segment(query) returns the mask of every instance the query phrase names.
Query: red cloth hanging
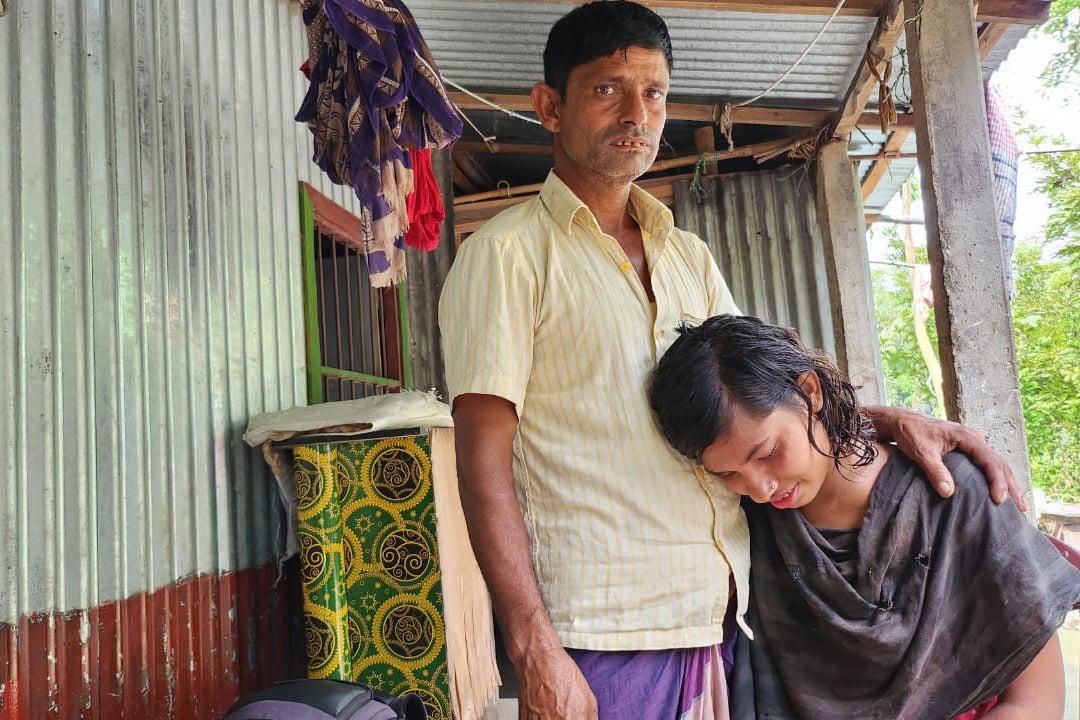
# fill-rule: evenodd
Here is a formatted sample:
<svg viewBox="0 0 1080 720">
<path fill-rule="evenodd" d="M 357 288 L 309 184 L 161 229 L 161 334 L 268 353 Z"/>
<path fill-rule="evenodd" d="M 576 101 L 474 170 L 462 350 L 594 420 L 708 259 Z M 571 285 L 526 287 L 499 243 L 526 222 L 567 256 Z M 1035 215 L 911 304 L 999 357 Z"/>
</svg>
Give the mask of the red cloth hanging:
<svg viewBox="0 0 1080 720">
<path fill-rule="evenodd" d="M 409 152 L 414 176 L 414 190 L 407 198 L 406 202 L 409 224 L 405 239 L 407 245 L 422 251 L 431 251 L 437 247 L 440 239 L 440 227 L 445 215 L 441 192 L 433 173 L 430 149 L 414 149 Z"/>
</svg>

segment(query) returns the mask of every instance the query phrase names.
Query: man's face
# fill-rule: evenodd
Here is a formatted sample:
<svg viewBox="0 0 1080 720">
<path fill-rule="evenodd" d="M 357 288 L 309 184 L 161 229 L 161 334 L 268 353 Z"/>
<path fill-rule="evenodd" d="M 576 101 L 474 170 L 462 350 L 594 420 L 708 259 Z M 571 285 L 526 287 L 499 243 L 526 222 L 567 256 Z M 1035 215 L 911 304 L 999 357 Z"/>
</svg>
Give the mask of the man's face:
<svg viewBox="0 0 1080 720">
<path fill-rule="evenodd" d="M 666 100 L 669 84 L 669 73 L 666 59 L 661 51 L 633 47 L 574 68 L 569 75 L 565 98 L 561 100 L 556 117 L 545 124 L 556 136 L 556 169 L 564 180 L 575 180 L 612 186 L 626 184 L 643 174 L 653 163 L 666 119 Z"/>
</svg>

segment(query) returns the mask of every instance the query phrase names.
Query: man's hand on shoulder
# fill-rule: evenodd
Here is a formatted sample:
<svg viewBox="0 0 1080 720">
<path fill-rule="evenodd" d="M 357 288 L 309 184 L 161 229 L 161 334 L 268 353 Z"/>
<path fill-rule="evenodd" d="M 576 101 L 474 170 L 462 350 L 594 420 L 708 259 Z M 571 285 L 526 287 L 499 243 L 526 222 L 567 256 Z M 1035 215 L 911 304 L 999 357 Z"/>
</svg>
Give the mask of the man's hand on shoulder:
<svg viewBox="0 0 1080 720">
<path fill-rule="evenodd" d="M 964 453 L 985 473 L 992 501 L 1001 504 L 1009 494 L 1020 510 L 1026 510 L 1026 504 L 1011 468 L 1000 453 L 993 449 L 981 434 L 969 427 L 900 408 L 886 407 L 873 407 L 867 409 L 882 440 L 895 442 L 898 449 L 918 465 L 926 475 L 928 480 L 942 497 L 950 497 L 955 489 L 954 481 L 942 459 L 946 453 L 956 450 Z"/>
</svg>

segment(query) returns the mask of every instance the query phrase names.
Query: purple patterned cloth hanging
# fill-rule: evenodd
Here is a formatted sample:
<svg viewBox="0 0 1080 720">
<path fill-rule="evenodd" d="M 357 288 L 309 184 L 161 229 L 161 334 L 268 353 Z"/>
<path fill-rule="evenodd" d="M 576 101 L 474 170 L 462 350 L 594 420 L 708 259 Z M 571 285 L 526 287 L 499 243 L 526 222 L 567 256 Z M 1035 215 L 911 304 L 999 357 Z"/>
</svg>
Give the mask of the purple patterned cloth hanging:
<svg viewBox="0 0 1080 720">
<path fill-rule="evenodd" d="M 373 287 L 384 287 L 404 277 L 404 236 L 408 226 L 406 199 L 414 188 L 408 150 L 446 147 L 461 136 L 462 123 L 449 98 L 433 60 L 411 13 L 400 0 L 302 0 L 304 22 L 308 30 L 310 86 L 295 120 L 308 123 L 314 137 L 314 160 L 335 183 L 351 185 L 360 202 L 364 241 L 359 250 L 365 254 Z"/>
<path fill-rule="evenodd" d="M 1015 237 L 1014 226 L 1017 204 L 1018 162 L 1019 156 L 1018 144 L 1009 123 L 1007 106 L 998 91 L 987 82 L 985 86 L 985 93 L 994 183 L 994 199 L 1002 245 L 1002 254 L 1009 296 L 1016 294 L 1012 260 Z"/>
</svg>

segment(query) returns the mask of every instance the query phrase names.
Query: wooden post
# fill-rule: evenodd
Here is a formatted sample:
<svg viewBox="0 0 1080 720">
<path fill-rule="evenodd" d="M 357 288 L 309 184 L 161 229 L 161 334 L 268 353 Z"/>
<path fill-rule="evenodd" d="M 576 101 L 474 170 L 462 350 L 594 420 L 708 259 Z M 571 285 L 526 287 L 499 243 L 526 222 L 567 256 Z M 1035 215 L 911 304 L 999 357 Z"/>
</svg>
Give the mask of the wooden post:
<svg viewBox="0 0 1080 720">
<path fill-rule="evenodd" d="M 853 165 L 848 158 L 846 139 L 828 143 L 820 151 L 817 161 L 817 193 L 818 215 L 823 230 L 827 273 L 832 305 L 837 358 L 840 368 L 846 372 L 857 389 L 860 401 L 867 405 L 881 405 L 885 396 L 882 378 L 880 355 L 870 287 L 869 266 L 865 237 L 866 232 L 859 187 Z"/>
<path fill-rule="evenodd" d="M 905 0 L 908 44 L 925 217 L 946 403 L 948 416 L 984 432 L 993 446 L 1006 456 L 1025 491 L 1030 488 L 1030 473 L 1010 312 L 995 206 L 986 113 L 977 39 L 970 3 L 953 0 Z"/>
<path fill-rule="evenodd" d="M 699 154 L 707 152 L 715 152 L 715 138 L 714 125 L 710 124 L 696 129 L 694 134 L 695 146 L 695 151 Z M 707 175 L 716 174 L 718 167 L 717 162 L 714 161 L 706 163 L 702 174 Z"/>
</svg>

